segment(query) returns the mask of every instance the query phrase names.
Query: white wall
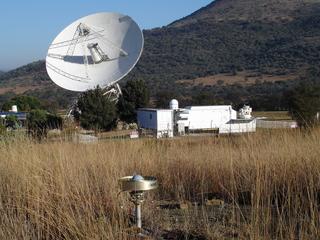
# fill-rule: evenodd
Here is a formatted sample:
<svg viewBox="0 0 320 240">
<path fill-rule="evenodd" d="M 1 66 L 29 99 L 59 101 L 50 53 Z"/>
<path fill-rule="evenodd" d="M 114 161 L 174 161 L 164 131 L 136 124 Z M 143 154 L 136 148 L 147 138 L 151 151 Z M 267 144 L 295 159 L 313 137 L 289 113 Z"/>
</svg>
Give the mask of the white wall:
<svg viewBox="0 0 320 240">
<path fill-rule="evenodd" d="M 206 107 L 189 107 L 180 115 L 183 117 L 189 119 L 185 120 L 181 120 L 178 122 L 184 123 L 185 127 L 189 127 L 189 130 L 210 129 L 220 128 L 221 127 L 232 119 L 237 119 L 237 112 L 233 110 L 231 106 L 208 106 Z"/>
<path fill-rule="evenodd" d="M 158 131 L 167 130 L 173 130 L 173 111 L 160 110 L 158 111 L 157 112 L 157 126 Z"/>
<path fill-rule="evenodd" d="M 157 138 L 168 137 L 173 137 L 174 130 L 173 115 L 173 111 L 171 110 L 158 110 L 157 113 Z"/>
<path fill-rule="evenodd" d="M 233 122 L 225 124 L 219 128 L 219 133 L 225 134 L 230 133 L 239 133 L 252 132 L 256 132 L 256 121 L 254 118 L 253 120 L 246 122 L 240 122 L 242 121 L 237 122 Z"/>
<path fill-rule="evenodd" d="M 147 109 L 138 110 L 137 116 L 138 118 L 138 124 L 140 128 L 149 129 L 155 130 L 157 137 L 157 138 L 166 137 L 173 137 L 174 128 L 173 117 L 173 110 L 167 110 L 155 109 L 151 110 Z"/>
</svg>

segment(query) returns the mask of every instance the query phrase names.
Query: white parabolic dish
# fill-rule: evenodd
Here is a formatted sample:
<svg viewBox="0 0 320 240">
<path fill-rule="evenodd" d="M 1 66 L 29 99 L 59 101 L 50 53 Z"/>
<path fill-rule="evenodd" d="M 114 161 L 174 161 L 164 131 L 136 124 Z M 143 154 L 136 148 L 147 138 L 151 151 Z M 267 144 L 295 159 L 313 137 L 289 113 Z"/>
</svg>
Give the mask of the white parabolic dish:
<svg viewBox="0 0 320 240">
<path fill-rule="evenodd" d="M 97 13 L 80 19 L 71 24 L 60 33 L 50 45 L 46 59 L 46 65 L 47 71 L 50 77 L 56 84 L 65 89 L 81 92 L 94 88 L 99 85 L 102 88 L 110 87 L 115 84 L 129 73 L 137 63 L 142 53 L 144 41 L 142 32 L 137 24 L 128 16 L 116 13 Z"/>
</svg>

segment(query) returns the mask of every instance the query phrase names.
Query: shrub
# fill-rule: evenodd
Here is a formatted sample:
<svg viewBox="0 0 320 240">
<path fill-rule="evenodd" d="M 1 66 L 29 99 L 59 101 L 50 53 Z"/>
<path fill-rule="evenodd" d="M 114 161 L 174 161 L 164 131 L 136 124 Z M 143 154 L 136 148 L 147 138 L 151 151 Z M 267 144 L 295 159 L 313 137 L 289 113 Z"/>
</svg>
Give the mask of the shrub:
<svg viewBox="0 0 320 240">
<path fill-rule="evenodd" d="M 319 123 L 319 118 L 318 120 L 317 115 L 320 111 L 320 85 L 309 85 L 305 84 L 299 86 L 295 89 L 289 94 L 289 103 L 290 113 L 293 118 L 297 121 L 300 127 L 307 128 L 312 127 Z"/>
<path fill-rule="evenodd" d="M 27 124 L 28 134 L 34 138 L 41 140 L 42 138 L 47 136 L 47 129 L 48 131 L 47 124 L 47 115 L 46 111 L 42 110 L 33 110 L 28 114 L 27 119 Z"/>
</svg>

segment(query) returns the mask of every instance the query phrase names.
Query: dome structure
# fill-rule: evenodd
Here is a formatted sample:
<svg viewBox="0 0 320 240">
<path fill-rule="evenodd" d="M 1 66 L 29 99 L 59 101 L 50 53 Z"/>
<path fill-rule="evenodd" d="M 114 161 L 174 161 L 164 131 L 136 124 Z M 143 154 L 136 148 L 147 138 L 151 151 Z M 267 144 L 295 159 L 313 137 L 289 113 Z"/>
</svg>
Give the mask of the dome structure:
<svg viewBox="0 0 320 240">
<path fill-rule="evenodd" d="M 173 110 L 175 110 L 179 109 L 179 104 L 178 100 L 174 99 L 172 99 L 169 104 L 169 108 Z"/>
</svg>

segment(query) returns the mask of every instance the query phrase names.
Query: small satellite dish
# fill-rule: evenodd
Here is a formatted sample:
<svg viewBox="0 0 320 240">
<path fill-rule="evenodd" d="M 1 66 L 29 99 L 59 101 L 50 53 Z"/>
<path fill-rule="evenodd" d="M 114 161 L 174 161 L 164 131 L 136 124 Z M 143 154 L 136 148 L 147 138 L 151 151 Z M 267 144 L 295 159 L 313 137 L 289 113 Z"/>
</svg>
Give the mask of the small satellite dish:
<svg viewBox="0 0 320 240">
<path fill-rule="evenodd" d="M 82 92 L 94 88 L 99 85 L 102 88 L 109 88 L 116 84 L 131 71 L 138 61 L 141 56 L 144 42 L 142 32 L 137 24 L 128 16 L 116 13 L 97 13 L 80 19 L 74 22 L 61 32 L 50 45 L 46 59 L 46 65 L 47 71 L 50 77 L 56 84 L 65 89 L 73 91 Z"/>
</svg>

